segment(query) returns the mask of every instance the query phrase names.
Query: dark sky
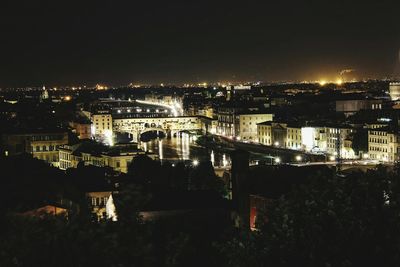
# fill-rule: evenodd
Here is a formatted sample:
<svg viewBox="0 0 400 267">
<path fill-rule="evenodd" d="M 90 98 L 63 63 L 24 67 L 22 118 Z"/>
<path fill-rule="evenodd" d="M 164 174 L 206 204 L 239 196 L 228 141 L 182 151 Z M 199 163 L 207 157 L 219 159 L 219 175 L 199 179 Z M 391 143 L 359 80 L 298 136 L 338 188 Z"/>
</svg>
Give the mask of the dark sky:
<svg viewBox="0 0 400 267">
<path fill-rule="evenodd" d="M 400 35 L 400 1 L 359 1 L 355 0 L 341 1 L 235 1 L 175 1 L 171 0 L 155 1 L 92 1 L 88 0 L 74 1 L 55 0 L 49 1 L 20 1 L 14 0 L 7 2 L 0 3 L 0 86 L 51 85 L 70 85 L 102 83 L 112 84 L 143 83 L 168 83 L 258 80 L 271 81 L 315 79 L 336 79 L 340 70 L 346 68 L 357 69 L 354 73 L 348 74 L 348 78 L 381 77 L 400 74 L 399 61 Z"/>
</svg>

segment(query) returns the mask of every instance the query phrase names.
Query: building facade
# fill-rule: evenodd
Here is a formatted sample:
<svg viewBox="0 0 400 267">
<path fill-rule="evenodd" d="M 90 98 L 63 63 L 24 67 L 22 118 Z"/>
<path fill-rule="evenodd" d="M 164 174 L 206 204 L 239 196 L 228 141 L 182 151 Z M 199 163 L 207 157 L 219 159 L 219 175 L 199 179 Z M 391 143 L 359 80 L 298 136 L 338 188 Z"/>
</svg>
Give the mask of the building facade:
<svg viewBox="0 0 400 267">
<path fill-rule="evenodd" d="M 91 134 L 95 137 L 109 143 L 112 139 L 113 133 L 113 119 L 112 114 L 108 111 L 98 111 L 97 113 L 93 114 L 91 114 L 91 121 L 92 123 Z"/>
<path fill-rule="evenodd" d="M 258 133 L 257 124 L 262 122 L 271 121 L 273 120 L 273 114 L 259 114 L 255 113 L 257 114 L 241 114 L 237 115 L 236 114 L 234 127 L 235 137 L 243 141 L 247 141 L 258 142 Z"/>
<path fill-rule="evenodd" d="M 127 148 L 123 149 L 105 149 L 102 151 L 95 151 L 91 149 L 83 148 L 79 144 L 74 146 L 66 145 L 59 148 L 59 168 L 63 170 L 71 168 L 77 168 L 78 164 L 82 162 L 85 166 L 108 167 L 113 169 L 114 171 L 122 173 L 127 173 L 129 166 L 131 162 L 136 156 L 140 155 L 144 155 L 147 153 L 138 149 L 131 149 Z M 149 154 L 154 160 L 157 157 Z"/>
<path fill-rule="evenodd" d="M 35 158 L 46 161 L 48 163 L 58 168 L 59 160 L 59 154 L 58 150 L 60 146 L 67 144 L 69 141 L 67 132 L 61 129 L 55 129 L 53 130 L 40 130 L 30 133 L 13 133 L 3 134 L 1 139 L 3 153 L 8 156 L 16 155 L 25 153 L 30 154 Z"/>
<path fill-rule="evenodd" d="M 394 82 L 389 84 L 389 93 L 392 101 L 398 101 L 400 98 L 400 82 Z"/>
<path fill-rule="evenodd" d="M 259 143 L 264 144 L 262 145 L 281 147 L 291 149 L 299 150 L 303 148 L 302 143 L 302 127 L 292 124 L 276 122 L 264 122 L 257 125 L 258 131 L 258 137 Z"/>
<path fill-rule="evenodd" d="M 397 132 L 389 129 L 387 126 L 383 128 L 371 129 L 368 132 L 368 157 L 373 160 L 376 160 L 384 162 L 390 162 L 392 163 L 398 161 L 399 157 L 400 148 L 399 141 L 399 136 Z"/>
</svg>

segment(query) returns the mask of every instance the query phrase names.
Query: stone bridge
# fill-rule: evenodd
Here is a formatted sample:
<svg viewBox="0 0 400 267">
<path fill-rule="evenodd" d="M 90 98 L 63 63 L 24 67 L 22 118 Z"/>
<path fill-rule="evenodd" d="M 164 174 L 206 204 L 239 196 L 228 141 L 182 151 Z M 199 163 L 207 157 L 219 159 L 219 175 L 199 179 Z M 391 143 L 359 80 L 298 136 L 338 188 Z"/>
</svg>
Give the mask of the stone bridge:
<svg viewBox="0 0 400 267">
<path fill-rule="evenodd" d="M 168 136 L 172 136 L 177 133 L 181 131 L 190 130 L 202 130 L 201 120 L 197 117 L 192 116 L 188 117 L 184 116 L 185 117 L 169 117 L 147 118 L 129 118 L 113 119 L 113 130 L 116 132 L 125 132 L 131 134 L 135 142 L 140 141 L 140 135 L 145 132 L 154 131 L 162 131 Z"/>
</svg>

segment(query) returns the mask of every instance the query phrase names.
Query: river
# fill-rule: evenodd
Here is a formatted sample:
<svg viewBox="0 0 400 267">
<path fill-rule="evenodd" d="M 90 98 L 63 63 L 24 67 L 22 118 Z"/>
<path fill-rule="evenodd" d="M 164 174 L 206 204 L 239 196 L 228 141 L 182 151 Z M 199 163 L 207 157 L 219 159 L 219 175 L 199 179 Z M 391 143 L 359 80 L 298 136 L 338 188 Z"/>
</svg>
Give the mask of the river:
<svg viewBox="0 0 400 267">
<path fill-rule="evenodd" d="M 161 161 L 168 161 L 173 162 L 182 161 L 191 162 L 195 164 L 202 160 L 210 159 L 214 167 L 225 167 L 230 166 L 230 158 L 228 153 L 221 152 L 212 150 L 207 150 L 206 148 L 199 146 L 196 142 L 197 137 L 195 135 L 191 135 L 187 133 L 182 133 L 181 136 L 171 137 L 172 138 L 157 139 L 146 142 L 140 142 L 138 147 L 147 152 L 154 153 L 158 155 Z"/>
</svg>

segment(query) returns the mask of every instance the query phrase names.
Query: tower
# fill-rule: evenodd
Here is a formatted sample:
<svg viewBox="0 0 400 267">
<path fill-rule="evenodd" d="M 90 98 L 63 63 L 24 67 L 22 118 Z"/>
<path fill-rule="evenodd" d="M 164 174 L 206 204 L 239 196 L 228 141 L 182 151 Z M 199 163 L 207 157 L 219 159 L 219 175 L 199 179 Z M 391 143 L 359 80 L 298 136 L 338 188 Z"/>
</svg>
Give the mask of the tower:
<svg viewBox="0 0 400 267">
<path fill-rule="evenodd" d="M 41 101 L 48 99 L 49 97 L 48 91 L 47 91 L 45 86 L 42 87 L 42 92 L 40 98 Z"/>
</svg>

